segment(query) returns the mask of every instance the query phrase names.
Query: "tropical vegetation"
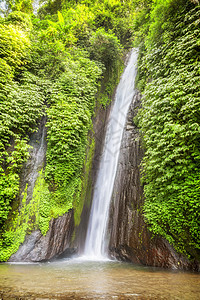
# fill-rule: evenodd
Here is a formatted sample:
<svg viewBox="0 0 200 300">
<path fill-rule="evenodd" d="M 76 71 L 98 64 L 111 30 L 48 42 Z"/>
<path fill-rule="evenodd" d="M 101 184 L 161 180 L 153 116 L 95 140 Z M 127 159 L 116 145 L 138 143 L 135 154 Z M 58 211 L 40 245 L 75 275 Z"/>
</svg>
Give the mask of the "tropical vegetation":
<svg viewBox="0 0 200 300">
<path fill-rule="evenodd" d="M 200 91 L 199 87 L 200 77 L 200 61 L 199 57 L 200 43 L 200 8 L 197 1 L 170 0 L 158 1 L 144 1 L 144 5 L 139 12 L 135 24 L 137 42 L 141 44 L 141 51 L 139 64 L 138 87 L 143 93 L 142 107 L 136 118 L 141 131 L 145 153 L 142 165 L 142 177 L 144 185 L 145 200 L 144 205 L 144 215 L 153 233 L 164 237 L 180 252 L 185 254 L 192 259 L 199 259 L 200 255 L 200 160 Z"/>
<path fill-rule="evenodd" d="M 180 252 L 192 259 L 199 259 L 200 247 L 200 198 L 200 92 L 199 88 L 200 70 L 199 52 L 200 46 L 200 8 L 198 0 L 100 0 L 65 1 L 57 0 L 41 1 L 39 8 L 35 6 L 37 2 L 30 0 L 1 0 L 0 13 L 0 170 L 0 261 L 6 261 L 24 240 L 26 234 L 39 228 L 44 236 L 47 232 L 50 220 L 64 214 L 73 207 L 77 210 L 76 225 L 80 222 L 81 203 L 91 164 L 95 141 L 90 139 L 92 130 L 92 119 L 98 106 L 106 107 L 110 101 L 112 93 L 122 70 L 122 58 L 124 53 L 134 45 L 140 48 L 137 85 L 142 94 L 142 104 L 138 114 L 134 121 L 139 127 L 145 153 L 141 168 L 144 196 L 143 215 L 153 235 L 162 235 Z M 27 186 L 22 188 L 21 177 L 23 167 L 30 155 L 30 139 L 45 117 L 46 121 L 47 141 L 46 161 L 38 176 L 31 201 L 27 197 Z"/>
</svg>

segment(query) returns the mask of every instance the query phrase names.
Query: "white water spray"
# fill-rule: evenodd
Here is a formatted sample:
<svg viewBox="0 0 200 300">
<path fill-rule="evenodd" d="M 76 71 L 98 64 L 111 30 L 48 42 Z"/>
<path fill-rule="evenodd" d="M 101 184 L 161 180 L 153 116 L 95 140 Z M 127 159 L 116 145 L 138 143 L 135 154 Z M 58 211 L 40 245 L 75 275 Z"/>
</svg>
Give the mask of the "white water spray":
<svg viewBox="0 0 200 300">
<path fill-rule="evenodd" d="M 118 160 L 120 149 L 122 136 L 126 120 L 127 113 L 135 92 L 135 79 L 137 71 L 137 62 L 138 50 L 133 49 L 127 66 L 121 78 L 116 92 L 114 105 L 111 112 L 106 132 L 105 143 L 95 187 L 88 228 L 85 244 L 84 255 L 90 259 L 103 259 L 107 257 L 107 246 L 106 233 L 108 222 L 109 209 L 112 195 L 114 182 L 117 169 Z"/>
</svg>

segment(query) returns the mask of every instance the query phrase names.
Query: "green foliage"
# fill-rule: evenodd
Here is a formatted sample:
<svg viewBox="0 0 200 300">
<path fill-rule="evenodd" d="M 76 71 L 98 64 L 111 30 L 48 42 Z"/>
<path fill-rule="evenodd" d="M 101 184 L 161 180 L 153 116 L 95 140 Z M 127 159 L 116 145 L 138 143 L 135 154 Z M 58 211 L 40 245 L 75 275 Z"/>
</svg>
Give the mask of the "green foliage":
<svg viewBox="0 0 200 300">
<path fill-rule="evenodd" d="M 20 210 L 21 211 L 17 210 L 12 214 L 12 217 L 10 221 L 9 219 L 9 223 L 4 224 L 2 228 L 1 227 L 2 231 L 0 242 L 0 261 L 7 261 L 11 255 L 17 251 L 20 245 L 24 240 L 26 233 L 34 229 L 34 224 L 32 221 L 35 215 L 37 215 L 37 210 L 36 204 L 34 200 L 34 197 L 28 204 L 26 203 L 27 195 L 27 187 L 26 187 L 24 192 L 22 195 L 22 200 L 20 206 Z"/>
<path fill-rule="evenodd" d="M 88 131 L 91 127 L 91 117 L 94 109 L 95 101 L 95 95 L 97 91 L 97 80 L 101 73 L 101 70 L 91 61 L 88 58 L 79 56 L 80 57 L 74 57 L 73 61 L 69 59 L 66 63 L 66 72 L 56 81 L 50 100 L 51 105 L 47 110 L 48 120 L 47 124 L 48 128 L 48 144 L 47 153 L 46 178 L 50 185 L 56 189 L 54 196 L 58 203 L 72 202 L 73 197 L 80 184 L 79 179 L 82 171 L 85 155 Z M 71 186 L 71 191 L 70 196 L 68 190 L 68 185 Z"/>
<path fill-rule="evenodd" d="M 147 39 L 154 38 L 154 47 L 148 41 L 146 50 L 140 62 L 140 70 L 139 85 L 145 90 L 141 109 L 137 117 L 139 122 L 146 151 L 142 166 L 143 180 L 145 184 L 144 189 L 145 195 L 144 214 L 154 234 L 159 234 L 168 239 L 178 251 L 186 254 L 190 257 L 199 259 L 200 245 L 199 226 L 200 204 L 199 200 L 200 194 L 199 182 L 200 178 L 200 99 L 199 82 L 200 78 L 199 45 L 200 30 L 199 25 L 199 7 L 193 7 L 188 10 L 192 3 L 179 1 L 167 2 L 155 1 L 152 14 L 154 23 L 150 26 L 150 33 Z M 168 15 L 165 14 L 165 4 L 181 6 L 182 13 L 175 17 L 172 10 L 168 9 Z M 167 21 L 169 25 L 160 27 L 161 20 Z M 162 30 L 162 37 L 157 29 Z"/>
<path fill-rule="evenodd" d="M 6 6 L 5 14 L 7 17 L 8 13 L 15 11 L 18 11 L 26 13 L 32 13 L 33 9 L 33 8 L 32 4 L 33 0 L 5 0 Z"/>
<path fill-rule="evenodd" d="M 144 1 L 137 0 L 133 0 L 134 13 L 133 20 L 133 26 L 134 34 L 133 32 L 134 38 L 134 44 L 138 46 L 139 44 L 141 48 L 143 44 L 143 43 L 147 36 L 149 30 L 150 22 L 150 14 L 153 1 L 154 0 L 142 0 Z"/>
<path fill-rule="evenodd" d="M 88 40 L 91 33 L 91 27 L 93 27 L 94 18 L 94 14 L 90 8 L 83 4 L 77 4 L 75 8 L 71 8 L 63 11 L 63 17 L 64 22 L 63 27 L 65 28 L 65 32 L 68 32 L 69 36 L 73 36 L 74 37 L 74 41 L 80 46 L 84 47 L 84 49 L 86 44 L 87 46 L 87 40 Z"/>
<path fill-rule="evenodd" d="M 117 36 L 121 43 L 130 47 L 131 41 L 132 41 L 131 37 L 133 33 L 133 29 L 132 25 L 133 21 L 132 15 L 133 17 L 132 1 L 109 0 L 99 1 L 71 1 L 65 2 L 58 0 L 54 1 L 50 1 L 43 6 L 39 11 L 39 15 L 43 18 L 46 18 L 47 12 L 52 15 L 57 14 L 57 11 L 62 11 L 63 21 L 62 26 L 65 32 L 65 38 L 67 34 L 76 37 L 78 45 L 84 48 L 87 47 L 87 41 L 92 31 L 95 31 L 99 28 L 104 28 L 107 33 L 110 30 Z"/>
<path fill-rule="evenodd" d="M 0 107 L 2 115 L 0 131 L 0 137 L 2 142 L 8 145 L 11 137 L 16 138 L 20 136 L 26 136 L 27 133 L 33 132 L 34 127 L 37 123 L 37 118 L 42 115 L 42 104 L 44 100 L 40 87 L 35 84 L 31 83 L 19 84 L 13 82 L 2 87 L 0 95 Z"/>
<path fill-rule="evenodd" d="M 37 124 L 37 119 L 43 114 L 42 103 L 44 100 L 39 87 L 32 83 L 19 84 L 12 82 L 10 84 L 6 84 L 1 88 L 0 99 L 0 108 L 1 112 L 0 127 L 0 162 L 1 170 L 0 174 L 1 186 L 0 190 L 1 196 L 1 206 L 0 223 L 4 222 L 8 218 L 8 213 L 11 207 L 10 205 L 17 195 L 19 191 L 19 175 L 23 164 L 27 159 L 29 154 L 28 153 L 27 137 L 35 128 Z"/>
<path fill-rule="evenodd" d="M 31 28 L 32 30 L 32 24 L 31 19 L 29 15 L 20 11 L 13 11 L 15 12 L 11 12 L 6 19 L 5 23 L 7 24 L 9 23 L 16 26 L 20 27 L 22 30 L 29 31 Z"/>
<path fill-rule="evenodd" d="M 116 64 L 120 61 L 122 52 L 122 48 L 116 36 L 111 33 L 106 33 L 104 29 L 99 29 L 92 35 L 90 41 L 91 45 L 90 47 L 91 57 L 96 60 L 102 62 L 105 66 L 107 70 L 112 69 L 112 68 L 117 69 Z"/>
<path fill-rule="evenodd" d="M 4 223 L 8 216 L 8 214 L 11 208 L 10 203 L 11 205 L 12 200 L 14 200 L 18 192 L 19 186 L 19 176 L 16 174 L 11 173 L 6 176 L 6 175 L 3 171 L 3 169 L 1 169 L 0 178 L 0 184 L 1 188 L 0 193 L 0 224 Z"/>
<path fill-rule="evenodd" d="M 51 194 L 48 188 L 48 184 L 45 182 L 43 169 L 41 170 L 37 179 L 35 185 L 33 193 L 33 197 L 32 197 L 36 208 L 34 214 L 36 217 L 35 223 L 39 228 L 42 234 L 45 235 L 47 232 L 49 228 L 49 221 L 51 220 L 52 216 L 51 198 Z"/>
<path fill-rule="evenodd" d="M 1 27 L 0 36 L 1 43 L 0 48 L 1 57 L 0 62 L 0 109 L 1 113 L 0 124 L 0 179 L 1 182 L 0 189 L 0 198 L 1 206 L 0 223 L 3 224 L 7 218 L 13 201 L 19 193 L 19 175 L 23 164 L 28 158 L 28 152 L 27 137 L 35 128 L 37 124 L 37 119 L 40 118 L 43 112 L 42 104 L 44 100 L 41 87 L 36 84 L 37 78 L 29 73 L 20 74 L 21 78 L 21 83 L 14 81 L 16 74 L 22 71 L 28 60 L 27 55 L 29 51 L 30 43 L 27 33 L 18 27 L 18 25 L 8 24 L 0 24 Z M 24 20 L 29 19 L 24 15 L 19 13 L 15 15 L 13 13 L 8 19 L 8 23 L 11 22 L 12 17 L 22 16 Z"/>
<path fill-rule="evenodd" d="M 3 83 L 4 84 L 9 81 L 13 79 L 14 74 L 12 73 L 14 73 L 12 67 L 9 66 L 4 59 L 0 58 L 0 83 Z"/>
<path fill-rule="evenodd" d="M 179 0 L 156 0 L 152 5 L 151 9 L 150 18 L 150 23 L 148 35 L 146 41 L 147 45 L 152 45 L 155 43 L 160 43 L 160 44 L 164 42 L 167 43 L 169 39 L 172 39 L 175 35 L 173 26 L 176 21 L 177 23 L 177 19 L 184 14 L 186 10 L 189 10 L 193 5 L 189 2 L 191 1 Z"/>
<path fill-rule="evenodd" d="M 128 1 L 110 0 L 103 1 L 95 1 L 92 8 L 95 17 L 94 20 L 94 26 L 97 28 L 104 28 L 107 33 L 110 29 L 114 33 L 123 45 L 130 47 L 132 39 L 133 29 L 133 18 L 132 20 L 133 14 L 133 10 L 132 1 Z"/>
<path fill-rule="evenodd" d="M 80 186 L 80 188 L 79 193 L 75 195 L 73 202 L 74 212 L 74 216 L 75 226 L 77 226 L 80 224 L 82 209 L 83 211 L 84 200 L 86 199 L 86 195 L 91 195 L 91 184 L 89 181 L 89 176 L 91 171 L 93 155 L 94 155 L 95 145 L 95 140 L 93 139 L 89 139 L 89 147 L 87 150 L 84 167 L 84 176 L 82 179 L 82 186 Z M 90 203 L 90 199 L 87 199 L 88 202 L 86 203 Z"/>
<path fill-rule="evenodd" d="M 27 57 L 30 45 L 30 43 L 29 38 L 28 38 L 26 33 L 18 27 L 11 24 L 5 25 L 7 24 L 0 24 L 0 55 L 1 59 L 5 61 L 5 63 L 15 70 L 20 68 L 27 63 Z"/>
</svg>

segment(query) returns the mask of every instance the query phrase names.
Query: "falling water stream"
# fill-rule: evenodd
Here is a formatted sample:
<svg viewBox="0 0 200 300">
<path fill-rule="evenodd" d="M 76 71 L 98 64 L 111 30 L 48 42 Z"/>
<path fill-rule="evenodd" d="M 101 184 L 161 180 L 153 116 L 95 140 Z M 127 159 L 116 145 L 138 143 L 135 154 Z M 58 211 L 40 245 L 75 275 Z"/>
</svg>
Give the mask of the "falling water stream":
<svg viewBox="0 0 200 300">
<path fill-rule="evenodd" d="M 138 50 L 133 49 L 126 67 L 117 88 L 114 104 L 112 108 L 107 127 L 104 148 L 102 156 L 95 186 L 88 228 L 85 244 L 84 256 L 94 259 L 101 259 L 107 257 L 107 239 L 106 232 L 108 220 L 109 209 L 117 167 L 123 130 L 125 125 L 127 113 L 135 92 L 134 86 L 137 69 L 137 62 Z"/>
</svg>

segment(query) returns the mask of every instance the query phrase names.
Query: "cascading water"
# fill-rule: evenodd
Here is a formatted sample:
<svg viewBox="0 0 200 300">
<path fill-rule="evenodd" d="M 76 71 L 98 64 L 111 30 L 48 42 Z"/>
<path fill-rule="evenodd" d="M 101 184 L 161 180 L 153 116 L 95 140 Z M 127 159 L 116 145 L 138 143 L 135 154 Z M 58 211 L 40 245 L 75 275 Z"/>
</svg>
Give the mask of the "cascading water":
<svg viewBox="0 0 200 300">
<path fill-rule="evenodd" d="M 127 113 L 135 92 L 135 79 L 137 71 L 137 62 L 138 50 L 133 49 L 130 56 L 129 61 L 121 78 L 117 88 L 114 105 L 111 112 L 107 128 L 104 147 L 94 191 L 93 200 L 85 243 L 84 256 L 85 256 L 91 259 L 102 259 L 107 257 L 107 250 L 106 233 L 108 221 L 109 209 L 117 167 L 120 148 L 123 131 L 125 124 Z"/>
</svg>

